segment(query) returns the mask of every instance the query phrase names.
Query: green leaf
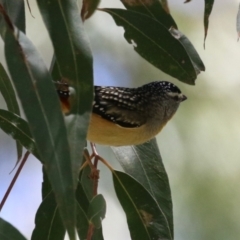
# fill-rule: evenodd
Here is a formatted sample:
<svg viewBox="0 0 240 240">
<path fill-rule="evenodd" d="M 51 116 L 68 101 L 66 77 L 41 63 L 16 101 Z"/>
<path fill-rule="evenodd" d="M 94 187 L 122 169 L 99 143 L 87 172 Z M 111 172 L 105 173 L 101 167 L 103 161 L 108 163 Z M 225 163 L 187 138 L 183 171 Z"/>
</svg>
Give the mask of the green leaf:
<svg viewBox="0 0 240 240">
<path fill-rule="evenodd" d="M 18 29 L 19 29 L 23 32 L 25 32 L 26 27 L 25 20 L 25 15 L 24 0 L 0 0 L 0 4 L 2 4 L 4 8 L 14 25 L 16 25 Z M 1 29 L 4 27 L 4 23 L 1 22 L 1 19 L 0 22 L 0 32 L 3 33 L 4 29 Z"/>
<path fill-rule="evenodd" d="M 144 58 L 156 67 L 160 69 L 164 72 L 178 79 L 183 82 L 194 85 L 195 81 L 197 75 L 191 60 L 186 51 L 178 39 L 174 38 L 167 28 L 159 22 L 154 19 L 142 14 L 135 12 L 127 10 L 117 9 L 100 9 L 103 11 L 107 12 L 113 17 L 115 21 L 118 26 L 123 26 L 125 31 L 124 36 L 128 42 L 133 44 L 135 50 Z"/>
<path fill-rule="evenodd" d="M 146 190 L 153 196 L 157 203 L 159 209 L 160 209 L 166 220 L 166 224 L 172 237 L 174 233 L 173 228 L 173 216 L 171 194 L 168 178 L 167 174 L 164 167 L 156 141 L 156 139 L 153 139 L 141 145 L 134 146 L 116 147 L 112 147 L 113 150 L 118 161 L 119 161 L 125 172 L 129 174 L 145 187 Z"/>
<path fill-rule="evenodd" d="M 87 239 L 88 230 L 91 224 L 92 224 L 89 218 L 88 217 L 88 210 L 90 202 L 89 201 L 85 193 L 82 185 L 80 181 L 78 184 L 78 187 L 76 193 L 76 198 L 78 202 L 77 209 L 77 231 L 80 238 L 81 239 Z M 91 239 L 94 240 L 103 240 L 102 228 L 101 227 L 97 229 L 93 229 L 93 234 Z"/>
<path fill-rule="evenodd" d="M 78 235 L 80 239 L 86 239 L 87 237 L 88 230 L 89 226 L 89 220 L 87 216 L 87 211 L 89 206 L 89 202 L 85 193 L 82 186 L 81 182 L 79 180 L 76 192 L 77 208 L 77 229 Z"/>
<path fill-rule="evenodd" d="M 213 7 L 214 1 L 215 0 L 205 0 L 204 16 L 204 49 L 205 47 L 205 43 L 207 35 L 209 22 L 209 18 Z"/>
<path fill-rule="evenodd" d="M 91 223 L 93 223 L 94 227 L 98 229 L 99 228 L 101 227 L 101 223 L 103 218 L 105 217 L 106 209 L 106 204 L 105 200 L 101 194 L 100 194 L 96 196 L 91 200 L 88 211 L 88 217 Z"/>
<path fill-rule="evenodd" d="M 51 191 L 43 200 L 40 206 L 37 211 L 35 219 L 35 225 L 36 225 L 32 234 L 31 240 L 44 240 L 42 239 L 51 240 L 63 240 L 65 236 L 65 228 L 62 222 L 53 191 Z"/>
<path fill-rule="evenodd" d="M 195 69 L 197 76 L 200 72 L 205 70 L 205 67 L 197 52 L 187 37 L 178 30 L 177 31 L 177 26 L 174 20 L 170 14 L 169 11 L 167 1 L 163 1 L 150 0 L 144 1 L 144 4 L 141 0 L 137 0 L 133 2 L 130 0 L 121 0 L 126 8 L 129 10 L 136 11 L 136 12 L 144 14 L 154 19 L 162 24 L 169 30 L 173 37 L 175 37 L 182 44 L 189 56 L 192 62 Z"/>
<path fill-rule="evenodd" d="M 237 15 L 236 28 L 238 35 L 238 39 L 239 41 L 240 33 L 240 3 L 239 6 Z"/>
<path fill-rule="evenodd" d="M 198 75 L 201 71 L 205 71 L 205 67 L 204 64 L 201 59 L 199 55 L 192 44 L 187 37 L 178 30 L 174 28 L 170 28 L 169 30 L 172 35 L 177 39 L 178 39 L 181 44 L 182 44 L 189 56 L 192 62 L 196 72 Z"/>
<path fill-rule="evenodd" d="M 62 222 L 61 218 L 55 197 L 48 177 L 43 167 L 43 172 L 42 195 L 42 201 L 36 213 L 35 218 L 35 227 L 32 233 L 31 240 L 40 240 L 44 239 L 49 240 L 64 240 L 66 230 Z"/>
<path fill-rule="evenodd" d="M 87 235 L 89 226 L 89 222 L 86 214 L 85 213 L 83 208 L 78 204 L 77 205 L 77 229 L 78 235 L 80 239 L 87 239 Z"/>
<path fill-rule="evenodd" d="M 20 116 L 20 112 L 14 89 L 12 85 L 11 81 L 8 76 L 7 73 L 1 63 L 0 64 L 0 91 L 6 103 L 8 110 Z M 17 150 L 17 154 L 18 158 L 17 159 L 17 164 L 20 159 L 21 159 L 22 155 L 22 148 L 21 144 L 17 141 L 16 142 Z"/>
<path fill-rule="evenodd" d="M 170 230 L 168 226 L 167 220 L 156 202 L 148 191 L 139 183 L 134 179 L 125 173 L 117 171 L 113 171 L 113 178 L 115 190 L 118 198 L 125 212 L 132 240 L 137 240 L 142 239 L 147 240 L 158 239 L 173 240 Z"/>
<path fill-rule="evenodd" d="M 20 112 L 17 100 L 16 99 L 16 95 L 13 87 L 11 81 L 8 76 L 7 73 L 1 63 L 0 64 L 0 91 L 7 105 L 8 110 L 18 115 L 20 115 Z"/>
<path fill-rule="evenodd" d="M 83 0 L 82 3 L 83 1 L 82 5 L 81 16 L 83 20 L 90 18 L 97 8 L 100 2 L 100 0 Z"/>
<path fill-rule="evenodd" d="M 69 142 L 71 147 L 72 169 L 74 176 L 78 176 L 78 171 L 82 163 L 82 155 L 86 137 L 91 112 L 93 97 L 93 75 L 92 56 L 86 34 L 85 35 L 83 24 L 79 14 L 77 1 L 73 0 L 65 0 L 61 1 L 49 0 L 37 0 L 38 5 L 44 21 L 47 28 L 53 45 L 56 58 L 56 64 L 53 73 L 54 80 L 59 80 L 63 78 L 75 89 L 76 94 L 73 96 L 71 110 L 71 115 L 66 118 L 66 121 L 68 129 Z M 74 177 L 74 186 L 77 187 L 77 178 Z"/>
<path fill-rule="evenodd" d="M 68 139 L 65 125 L 61 111 L 58 97 L 50 75 L 45 65 L 32 44 L 23 33 L 15 30 L 9 18 L 2 7 L 0 5 L 0 11 L 5 21 L 6 31 L 4 38 L 5 46 L 5 54 L 9 70 L 26 116 L 40 156 L 43 162 L 56 197 L 62 219 L 71 239 L 75 239 L 75 222 L 76 218 L 74 193 L 75 194 L 74 184 Z"/>
<path fill-rule="evenodd" d="M 93 195 L 94 183 L 90 176 L 91 176 L 91 168 L 88 166 L 86 166 L 81 172 L 81 182 L 83 189 L 84 192 L 89 202 L 91 201 L 94 196 Z"/>
<path fill-rule="evenodd" d="M 148 0 L 143 2 L 142 0 L 134 0 L 136 1 L 128 0 L 121 0 L 121 1 L 128 10 L 136 11 L 136 12 L 144 14 L 158 21 L 162 24 L 167 28 L 169 29 L 169 28 L 173 27 L 177 29 L 177 25 L 176 23 L 170 14 L 166 11 L 165 6 L 166 6 L 165 3 L 159 1 L 153 0 Z"/>
<path fill-rule="evenodd" d="M 6 221 L 1 218 L 0 219 L 0 239 L 3 240 L 27 240 L 16 228 Z"/>
<path fill-rule="evenodd" d="M 92 223 L 90 219 L 88 217 L 88 211 L 90 203 L 90 202 L 93 198 L 93 181 L 90 176 L 91 172 L 90 166 L 86 166 L 80 173 L 80 175 L 81 176 L 78 178 L 82 180 L 78 183 L 78 187 L 76 192 L 76 196 L 79 206 L 79 208 L 77 214 L 77 229 L 80 239 L 86 239 L 89 227 L 91 227 Z M 103 239 L 102 227 L 97 228 L 99 229 L 95 228 L 93 230 L 92 240 L 103 240 L 104 238 Z"/>
<path fill-rule="evenodd" d="M 30 152 L 37 158 L 40 160 L 40 157 L 37 150 L 35 142 L 30 131 L 28 123 L 23 119 L 15 114 L 6 110 L 0 109 L 0 127 L 5 133 L 10 135 L 16 140 Z"/>
</svg>

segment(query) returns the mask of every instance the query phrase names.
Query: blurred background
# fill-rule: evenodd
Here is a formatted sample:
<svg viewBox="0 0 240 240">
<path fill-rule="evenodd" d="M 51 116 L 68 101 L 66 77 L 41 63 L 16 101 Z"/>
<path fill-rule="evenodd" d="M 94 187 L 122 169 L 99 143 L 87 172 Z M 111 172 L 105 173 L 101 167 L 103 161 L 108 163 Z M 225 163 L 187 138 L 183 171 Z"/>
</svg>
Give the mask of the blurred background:
<svg viewBox="0 0 240 240">
<path fill-rule="evenodd" d="M 240 104 L 240 44 L 237 40 L 236 25 L 236 18 L 239 1 L 235 0 L 230 1 L 222 0 L 215 1 L 210 20 L 209 29 L 205 51 L 203 47 L 203 38 L 204 34 L 203 23 L 204 1 L 193 1 L 187 4 L 182 0 L 169 0 L 169 6 L 173 17 L 177 23 L 179 28 L 191 41 L 199 53 L 206 67 L 206 71 L 199 76 L 195 86 L 186 85 L 166 75 L 141 58 L 125 40 L 123 36 L 123 29 L 116 26 L 113 20 L 107 13 L 97 12 L 85 23 L 91 44 L 94 58 L 94 70 L 95 84 L 101 85 L 128 86 L 138 86 L 154 80 L 168 80 L 177 85 L 188 98 L 182 105 L 174 117 L 157 137 L 164 164 L 169 177 L 172 193 L 174 212 L 175 240 L 233 240 L 240 239 L 240 210 L 239 206 L 240 198 Z M 42 179 L 41 166 L 37 160 L 31 157 L 26 164 L 3 209 L 0 216 L 14 225 L 29 239 L 34 225 L 34 219 L 35 213 L 41 201 L 41 185 Z M 106 240 L 130 240 L 125 217 L 116 198 L 111 181 L 111 175 L 105 167 L 100 165 L 101 170 L 99 192 L 103 194 L 107 202 L 107 213 L 103 223 L 104 236 Z M 38 11 L 35 1 L 29 1 L 34 19 L 26 7 L 27 19 L 27 34 L 38 49 L 46 63 L 49 67 L 52 55 L 52 47 Z M 3 196 L 13 176 L 10 172 L 14 167 L 16 159 L 15 141 L 0 130 L 0 199 Z M 116 169 L 121 169 L 109 148 L 98 146 L 98 152 L 112 164 Z M 123 7 L 119 0 L 102 0 L 100 7 Z M 3 45 L 0 39 L 0 61 L 5 64 Z M 6 108 L 4 101 L 0 95 L 0 108 Z"/>
</svg>

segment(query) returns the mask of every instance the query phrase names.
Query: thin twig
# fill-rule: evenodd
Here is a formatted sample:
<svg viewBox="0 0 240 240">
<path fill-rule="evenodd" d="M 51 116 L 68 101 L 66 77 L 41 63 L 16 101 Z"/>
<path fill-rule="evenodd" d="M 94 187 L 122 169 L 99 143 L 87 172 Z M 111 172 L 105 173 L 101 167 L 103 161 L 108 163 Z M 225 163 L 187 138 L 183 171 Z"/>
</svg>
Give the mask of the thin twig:
<svg viewBox="0 0 240 240">
<path fill-rule="evenodd" d="M 92 238 L 93 233 L 94 229 L 94 225 L 91 223 L 90 222 L 87 235 L 87 239 L 85 240 L 91 240 Z"/>
<path fill-rule="evenodd" d="M 27 151 L 24 156 L 12 180 L 3 198 L 0 204 L 0 211 L 1 211 L 11 191 L 21 171 L 27 159 L 30 154 L 30 153 L 31 152 Z"/>
<path fill-rule="evenodd" d="M 99 157 L 98 161 L 99 160 L 110 169 L 111 172 L 115 171 L 114 170 L 112 166 L 103 158 L 101 156 L 97 156 Z"/>
</svg>

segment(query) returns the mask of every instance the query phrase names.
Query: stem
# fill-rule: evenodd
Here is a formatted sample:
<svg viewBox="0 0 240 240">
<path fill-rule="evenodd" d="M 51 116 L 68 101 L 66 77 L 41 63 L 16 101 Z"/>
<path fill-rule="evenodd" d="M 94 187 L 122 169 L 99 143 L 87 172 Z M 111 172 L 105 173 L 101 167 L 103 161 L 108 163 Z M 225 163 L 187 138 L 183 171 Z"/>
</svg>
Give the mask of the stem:
<svg viewBox="0 0 240 240">
<path fill-rule="evenodd" d="M 93 233 L 94 229 L 94 225 L 91 223 L 90 222 L 87 235 L 87 239 L 85 240 L 91 240 L 92 238 Z"/>
<path fill-rule="evenodd" d="M 0 204 L 0 211 L 1 211 L 11 191 L 21 171 L 27 159 L 30 154 L 30 153 L 31 152 L 27 151 L 24 156 L 12 180 L 3 198 Z"/>
</svg>

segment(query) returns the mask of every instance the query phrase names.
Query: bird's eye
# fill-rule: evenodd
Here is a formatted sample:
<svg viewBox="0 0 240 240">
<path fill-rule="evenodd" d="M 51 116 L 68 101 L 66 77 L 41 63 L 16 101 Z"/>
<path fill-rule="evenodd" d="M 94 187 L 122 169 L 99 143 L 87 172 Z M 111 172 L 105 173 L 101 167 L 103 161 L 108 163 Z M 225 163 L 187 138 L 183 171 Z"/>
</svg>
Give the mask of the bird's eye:
<svg viewBox="0 0 240 240">
<path fill-rule="evenodd" d="M 175 92 L 167 92 L 167 95 L 171 97 L 173 99 L 177 101 L 179 100 L 179 93 Z"/>
</svg>

